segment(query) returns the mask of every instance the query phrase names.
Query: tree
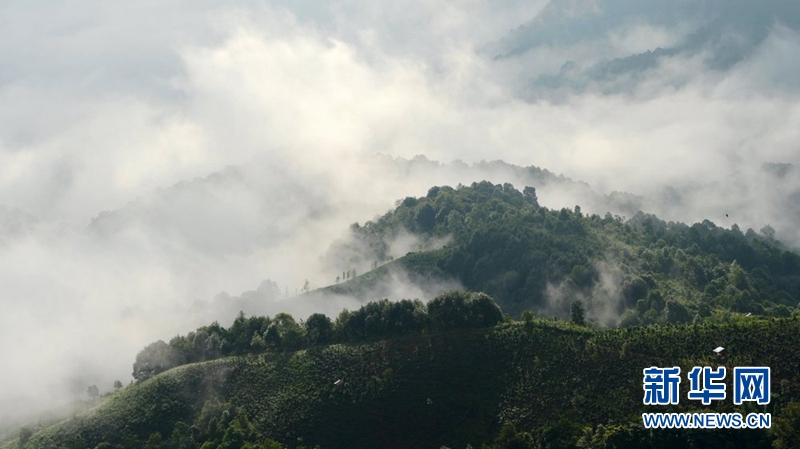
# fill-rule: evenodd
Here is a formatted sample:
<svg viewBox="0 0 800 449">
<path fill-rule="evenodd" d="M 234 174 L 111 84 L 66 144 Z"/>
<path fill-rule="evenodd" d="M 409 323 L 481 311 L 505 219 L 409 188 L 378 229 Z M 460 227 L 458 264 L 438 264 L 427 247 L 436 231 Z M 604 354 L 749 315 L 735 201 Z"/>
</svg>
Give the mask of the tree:
<svg viewBox="0 0 800 449">
<path fill-rule="evenodd" d="M 170 449 L 191 449 L 195 447 L 195 444 L 190 427 L 185 422 L 180 421 L 175 424 L 172 433 L 168 441 Z"/>
<path fill-rule="evenodd" d="M 164 443 L 162 435 L 160 432 L 153 432 L 149 437 L 144 446 L 144 449 L 160 449 L 164 448 Z"/>
<path fill-rule="evenodd" d="M 666 302 L 665 312 L 666 318 L 669 323 L 685 323 L 690 321 L 691 317 L 687 309 L 679 302 L 673 299 L 671 299 Z"/>
<path fill-rule="evenodd" d="M 767 240 L 772 241 L 775 239 L 775 230 L 769 224 L 765 226 L 760 230 L 761 233 Z"/>
<path fill-rule="evenodd" d="M 627 306 L 634 305 L 637 301 L 646 297 L 649 289 L 647 284 L 640 276 L 636 276 L 625 281 L 622 287 L 622 292 Z"/>
<path fill-rule="evenodd" d="M 503 321 L 503 314 L 499 307 L 492 298 L 484 293 L 472 293 L 453 291 L 439 295 L 428 303 L 427 310 L 432 328 L 441 330 L 459 328 L 489 327 Z"/>
<path fill-rule="evenodd" d="M 278 328 L 277 324 L 273 322 L 267 329 L 264 334 L 263 339 L 265 343 L 275 348 L 279 348 L 281 344 L 281 339 Z"/>
<path fill-rule="evenodd" d="M 521 317 L 521 321 L 525 322 L 526 323 L 532 323 L 534 320 L 534 316 L 533 312 L 529 310 L 526 310 L 522 312 Z"/>
<path fill-rule="evenodd" d="M 268 343 L 287 349 L 297 349 L 302 346 L 303 342 L 304 332 L 303 328 L 298 324 L 290 314 L 284 313 L 280 313 L 275 316 L 273 321 L 268 328 L 264 336 L 264 340 Z"/>
<path fill-rule="evenodd" d="M 133 377 L 138 380 L 144 380 L 152 376 L 172 368 L 183 364 L 184 360 L 184 356 L 177 350 L 166 344 L 162 339 L 149 345 L 137 355 L 136 360 L 133 366 Z"/>
<path fill-rule="evenodd" d="M 222 341 L 219 336 L 216 332 L 210 334 L 207 340 L 205 354 L 205 359 L 214 359 L 220 357 L 222 350 Z"/>
<path fill-rule="evenodd" d="M 586 326 L 585 317 L 585 310 L 583 305 L 580 300 L 576 300 L 571 303 L 570 310 L 570 317 L 572 322 L 580 326 Z"/>
<path fill-rule="evenodd" d="M 428 232 L 432 230 L 435 225 L 436 221 L 436 214 L 434 210 L 430 204 L 427 203 L 421 207 L 416 216 L 416 220 L 419 227 L 422 231 Z"/>
<path fill-rule="evenodd" d="M 260 335 L 258 331 L 254 331 L 251 340 L 250 347 L 255 350 L 262 350 L 267 346 L 264 338 Z"/>
<path fill-rule="evenodd" d="M 781 411 L 780 415 L 776 417 L 775 421 L 769 432 L 775 437 L 773 445 L 776 449 L 787 449 L 800 447 L 800 403 L 794 402 L 790 402 Z"/>
<path fill-rule="evenodd" d="M 517 432 L 513 425 L 510 423 L 505 423 L 500 432 L 493 442 L 492 449 L 525 449 L 533 447 L 533 442 L 530 435 L 524 432 Z"/>
<path fill-rule="evenodd" d="M 230 421 L 218 449 L 240 449 L 248 447 L 253 447 L 246 443 L 255 437 L 255 430 L 252 424 L 250 423 L 244 408 L 238 408 L 236 417 Z"/>
<path fill-rule="evenodd" d="M 533 204 L 538 206 L 538 200 L 535 188 L 530 186 L 526 186 L 523 190 L 523 195 L 527 200 Z"/>
<path fill-rule="evenodd" d="M 99 390 L 97 386 L 96 385 L 92 385 L 88 387 L 87 392 L 88 395 L 90 399 L 96 399 L 99 395 Z"/>
<path fill-rule="evenodd" d="M 22 427 L 20 430 L 20 445 L 23 446 L 29 441 L 33 434 L 33 431 L 28 427 Z"/>
<path fill-rule="evenodd" d="M 324 344 L 330 342 L 333 336 L 333 324 L 329 318 L 325 315 L 320 313 L 316 313 L 309 316 L 305 323 L 306 338 L 309 343 L 314 344 Z"/>
<path fill-rule="evenodd" d="M 120 380 L 115 380 L 113 386 L 115 390 L 118 390 L 122 388 L 123 386 Z"/>
</svg>

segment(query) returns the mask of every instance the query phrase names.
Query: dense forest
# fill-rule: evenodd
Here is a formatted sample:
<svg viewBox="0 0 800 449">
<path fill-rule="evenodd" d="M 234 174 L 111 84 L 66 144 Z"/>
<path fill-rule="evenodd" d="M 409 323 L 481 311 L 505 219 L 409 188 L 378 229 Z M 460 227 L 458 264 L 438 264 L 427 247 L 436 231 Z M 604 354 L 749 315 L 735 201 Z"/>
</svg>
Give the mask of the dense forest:
<svg viewBox="0 0 800 449">
<path fill-rule="evenodd" d="M 722 228 L 707 220 L 690 226 L 639 213 L 630 218 L 582 214 L 580 208 L 553 210 L 538 205 L 535 189 L 481 183 L 455 188 L 434 186 L 425 197 L 400 200 L 394 210 L 372 222 L 351 226 L 352 237 L 333 246 L 345 266 L 369 263 L 375 269 L 322 290 L 332 294 L 368 290 L 393 268 L 407 270 L 413 279 L 456 279 L 470 291 L 445 293 L 432 299 L 376 300 L 332 318 L 318 312 L 302 320 L 284 312 L 271 317 L 239 315 L 228 328 L 216 322 L 143 348 L 133 364 L 134 384 L 92 402 L 97 407 L 45 428 L 27 426 L 0 448 L 181 449 L 284 448 L 551 448 L 794 447 L 800 439 L 800 313 L 800 257 L 782 245 L 767 224 L 759 231 Z M 768 405 L 719 401 L 706 406 L 690 401 L 668 406 L 643 406 L 642 369 L 651 366 L 680 366 L 684 374 L 694 366 L 770 366 L 772 399 Z M 642 412 L 772 412 L 773 424 L 770 430 L 646 430 L 642 425 Z M 416 237 L 420 249 L 394 259 L 390 253 L 392 241 L 406 233 Z M 711 351 L 724 345 L 722 355 Z"/>
<path fill-rule="evenodd" d="M 527 309 L 539 315 L 566 317 L 573 301 L 581 301 L 591 322 L 607 327 L 689 322 L 709 318 L 726 321 L 731 313 L 789 317 L 800 303 L 800 256 L 781 245 L 768 223 L 758 232 L 749 229 L 744 232 L 734 224 L 727 230 L 707 220 L 691 225 L 665 221 L 641 212 L 626 220 L 621 217 L 583 214 L 580 208 L 554 210 L 539 206 L 534 187 L 525 187 L 521 192 L 509 184 L 499 185 L 483 182 L 468 186 L 431 188 L 426 197 L 401 200 L 396 208 L 376 221 L 350 227 L 355 239 L 338 243 L 343 263 L 372 259 L 377 266 L 390 261 L 389 248 L 393 239 L 405 232 L 412 232 L 423 243 L 428 239 L 446 239 L 447 245 L 437 250 L 410 254 L 395 263 L 425 277 L 456 278 L 470 291 L 483 291 L 495 298 L 505 312 L 517 317 Z M 347 285 L 332 290 L 348 292 Z"/>
<path fill-rule="evenodd" d="M 472 313 L 464 307 L 474 294 L 458 293 L 438 302 L 452 317 L 464 313 L 461 324 L 438 326 L 428 319 L 428 326 L 397 333 L 389 325 L 369 336 L 343 337 L 346 342 L 330 344 L 303 343 L 304 349 L 249 347 L 244 354 L 187 364 L 141 380 L 106 397 L 98 407 L 53 426 L 25 433 L 1 448 L 146 448 L 155 449 L 415 447 L 424 448 L 554 448 L 791 447 L 800 435 L 800 352 L 800 322 L 795 318 L 741 318 L 733 322 L 667 325 L 601 330 L 563 320 L 537 318 L 530 314 L 518 321 L 507 318 L 487 327 L 483 321 L 466 319 Z M 680 366 L 685 371 L 695 366 L 771 366 L 772 401 L 767 405 L 719 401 L 707 406 L 682 398 L 680 405 L 648 406 L 642 403 L 642 368 L 652 366 Z M 774 416 L 771 430 L 647 430 L 642 427 L 641 412 L 771 412 Z M 241 318 L 228 329 L 219 328 L 228 339 L 246 335 L 246 327 L 264 318 Z M 362 311 L 392 310 L 384 302 L 367 305 Z M 727 348 L 721 357 L 711 351 L 720 344 Z"/>
<path fill-rule="evenodd" d="M 168 344 L 160 340 L 151 344 L 138 354 L 134 366 L 133 377 L 137 380 L 143 380 L 176 366 L 231 356 L 274 351 L 290 351 L 333 343 L 351 343 L 414 333 L 485 327 L 493 326 L 503 320 L 503 313 L 491 297 L 481 293 L 450 292 L 442 295 L 424 304 L 419 300 L 402 300 L 394 303 L 387 300 L 371 302 L 355 311 L 343 310 L 334 322 L 324 314 L 316 313 L 299 323 L 290 314 L 280 313 L 273 317 L 255 316 L 247 318 L 242 312 L 228 329 L 224 328 L 217 323 L 199 328 L 185 336 L 175 336 Z"/>
</svg>

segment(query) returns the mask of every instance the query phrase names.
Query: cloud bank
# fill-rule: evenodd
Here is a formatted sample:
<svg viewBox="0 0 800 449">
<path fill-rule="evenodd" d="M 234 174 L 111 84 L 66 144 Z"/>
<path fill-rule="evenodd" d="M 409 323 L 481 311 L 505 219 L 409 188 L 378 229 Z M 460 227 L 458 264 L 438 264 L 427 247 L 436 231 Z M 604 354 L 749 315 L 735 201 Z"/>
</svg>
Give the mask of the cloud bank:
<svg viewBox="0 0 800 449">
<path fill-rule="evenodd" d="M 800 113 L 798 67 L 800 16 L 796 2 L 644 2 L 617 0 L 415 2 L 380 5 L 365 1 L 237 2 L 175 0 L 130 2 L 5 2 L 0 8 L 0 296 L 0 357 L 10 363 L 0 376 L 0 404 L 26 404 L 0 408 L 0 420 L 81 394 L 94 382 L 107 391 L 115 379 L 128 380 L 135 353 L 148 343 L 206 323 L 208 312 L 187 313 L 224 291 L 236 298 L 270 278 L 284 296 L 309 281 L 316 287 L 332 283 L 338 269 L 326 266 L 324 255 L 332 242 L 345 236 L 348 224 L 373 219 L 403 197 L 424 195 L 431 186 L 486 180 L 536 185 L 542 204 L 553 207 L 581 205 L 586 212 L 633 213 L 638 207 L 668 220 L 697 221 L 708 218 L 720 225 L 759 228 L 770 223 L 781 239 L 797 247 L 800 192 Z M 543 175 L 479 161 L 500 159 L 521 166 L 535 165 L 584 183 L 554 180 Z M 319 306 L 312 304 L 295 312 L 302 319 Z M 225 326 L 234 316 L 217 316 Z"/>
</svg>

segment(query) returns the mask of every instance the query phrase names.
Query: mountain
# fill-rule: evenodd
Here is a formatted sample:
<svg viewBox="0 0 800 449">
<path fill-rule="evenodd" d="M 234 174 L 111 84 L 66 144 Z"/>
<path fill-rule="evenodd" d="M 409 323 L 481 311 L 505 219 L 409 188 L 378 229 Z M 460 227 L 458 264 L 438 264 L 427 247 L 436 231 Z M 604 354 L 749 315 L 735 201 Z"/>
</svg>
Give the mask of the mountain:
<svg viewBox="0 0 800 449">
<path fill-rule="evenodd" d="M 385 195 L 376 198 L 361 189 L 356 192 L 343 192 L 335 179 L 296 180 L 290 178 L 273 164 L 254 164 L 250 166 L 230 166 L 206 176 L 180 182 L 136 199 L 117 209 L 102 212 L 92 219 L 87 228 L 90 234 L 102 239 L 133 229 L 159 246 L 203 257 L 223 258 L 277 248 L 314 224 L 324 227 L 338 226 L 361 216 L 371 217 L 386 210 Z M 415 191 L 423 195 L 431 185 L 450 186 L 467 185 L 484 180 L 495 183 L 535 187 L 539 204 L 552 208 L 581 206 L 583 212 L 631 217 L 640 210 L 657 215 L 668 221 L 690 221 L 696 217 L 706 218 L 729 227 L 736 223 L 758 229 L 770 223 L 783 242 L 797 249 L 800 239 L 800 188 L 800 172 L 792 164 L 767 162 L 752 174 L 737 182 L 740 175 L 732 174 L 728 183 L 698 180 L 690 185 L 678 184 L 644 192 L 603 192 L 585 182 L 535 166 L 519 166 L 500 161 L 482 161 L 470 165 L 457 161 L 442 163 L 419 156 L 407 159 L 377 155 L 358 160 L 363 171 L 383 173 L 386 193 L 396 199 Z M 371 265 L 357 266 L 359 273 L 372 269 Z M 331 260 L 322 268 L 331 271 Z M 765 192 L 770 192 L 769 200 L 764 199 Z"/>
<path fill-rule="evenodd" d="M 271 317 L 240 315 L 227 329 L 214 322 L 188 334 L 150 344 L 135 358 L 134 384 L 97 401 L 97 407 L 51 426 L 23 428 L 1 448 L 96 448 L 389 447 L 554 447 L 715 447 L 726 442 L 736 447 L 768 447 L 790 441 L 798 423 L 800 388 L 796 375 L 800 359 L 797 305 L 800 298 L 800 257 L 782 244 L 768 225 L 759 231 L 721 228 L 708 220 L 690 225 L 665 221 L 641 212 L 630 218 L 584 214 L 579 207 L 556 210 L 540 206 L 535 188 L 480 182 L 467 186 L 431 188 L 424 197 L 407 197 L 381 218 L 351 226 L 349 236 L 333 244 L 326 257 L 333 263 L 375 267 L 344 272 L 345 281 L 299 296 L 295 301 L 375 295 L 386 292 L 387 281 L 402 274 L 405 285 L 427 283 L 428 290 L 456 285 L 485 293 L 442 293 L 432 300 L 374 301 L 331 319 L 316 312 L 303 321 L 283 312 Z M 642 370 L 653 365 L 691 371 L 692 366 L 770 366 L 773 395 L 768 406 L 732 406 L 730 401 L 703 406 L 690 402 L 656 410 L 642 404 Z M 646 431 L 640 422 L 642 412 L 663 411 L 774 413 L 774 430 Z M 277 296 L 276 285 L 266 282 L 256 295 L 242 295 L 241 302 Z M 410 249 L 403 257 L 391 256 L 398 246 Z M 777 177 L 792 167 L 770 167 Z M 711 351 L 720 345 L 726 349 L 720 356 Z"/>
<path fill-rule="evenodd" d="M 481 447 L 485 443 L 494 448 L 572 447 L 629 448 L 686 447 L 733 447 L 768 448 L 773 440 L 786 441 L 792 433 L 776 429 L 798 424 L 790 415 L 800 397 L 800 385 L 795 374 L 800 360 L 800 326 L 796 319 L 751 319 L 729 324 L 688 325 L 597 331 L 566 322 L 529 318 L 521 322 L 508 321 L 496 326 L 417 332 L 369 341 L 310 346 L 298 351 L 266 350 L 178 367 L 132 385 L 103 399 L 95 409 L 39 431 L 24 432 L 25 442 L 9 441 L 0 448 L 18 448 L 286 448 L 313 447 L 329 448 L 372 447 L 397 448 Z M 771 366 L 772 400 L 768 406 L 734 405 L 729 399 L 706 406 L 682 397 L 679 406 L 643 406 L 642 367 L 679 366 L 683 372 L 707 365 Z M 644 430 L 641 424 L 641 413 L 654 411 L 773 413 L 773 430 Z M 727 352 L 717 357 L 710 349 L 723 344 Z"/>
<path fill-rule="evenodd" d="M 663 83 L 679 88 L 687 84 L 687 77 L 669 73 L 670 62 L 697 60 L 702 68 L 712 72 L 724 73 L 751 57 L 770 37 L 775 30 L 785 29 L 795 31 L 800 30 L 800 6 L 791 0 L 771 0 L 755 4 L 744 1 L 678 1 L 666 3 L 623 0 L 602 0 L 590 2 L 579 2 L 568 0 L 555 0 L 549 2 L 533 19 L 511 31 L 502 39 L 488 46 L 486 51 L 493 51 L 495 60 L 510 60 L 522 58 L 528 53 L 557 47 L 563 63 L 557 73 L 541 72 L 528 85 L 530 99 L 564 100 L 564 92 L 579 93 L 598 91 L 604 94 L 630 94 L 649 82 Z M 589 46 L 596 51 L 584 51 Z"/>
<path fill-rule="evenodd" d="M 759 231 L 721 228 L 708 220 L 690 225 L 660 220 L 655 216 L 639 212 L 628 220 L 610 215 L 583 214 L 581 208 L 553 210 L 538 205 L 536 189 L 527 186 L 521 192 L 509 184 L 502 185 L 483 182 L 457 188 L 433 187 L 424 198 L 406 198 L 395 209 L 376 220 L 351 227 L 352 237 L 332 247 L 342 264 L 357 262 L 379 265 L 390 262 L 423 279 L 455 279 L 469 290 L 489 293 L 507 313 L 516 316 L 528 309 L 538 314 L 567 317 L 572 301 L 582 301 L 591 320 L 602 326 L 687 322 L 697 319 L 724 319 L 731 312 L 788 317 L 800 303 L 800 257 L 775 240 L 774 230 L 767 225 Z M 438 241 L 441 248 L 412 253 L 392 262 L 387 254 L 394 241 L 409 232 L 421 248 Z M 329 288 L 331 292 L 354 290 L 350 286 Z"/>
<path fill-rule="evenodd" d="M 271 248 L 290 237 L 307 223 L 328 219 L 343 202 L 351 215 L 362 212 L 351 203 L 359 202 L 330 196 L 342 193 L 335 179 L 314 179 L 313 183 L 291 178 L 272 162 L 247 166 L 230 166 L 206 176 L 180 182 L 138 198 L 117 209 L 102 212 L 92 219 L 87 228 L 94 236 L 109 237 L 133 227 L 159 244 L 169 247 L 186 247 L 201 255 L 223 256 L 252 251 L 256 248 Z M 424 181 L 426 189 L 432 180 L 445 184 L 469 183 L 483 179 L 508 180 L 526 185 L 535 185 L 547 199 L 570 195 L 582 204 L 597 204 L 599 209 L 617 211 L 616 201 L 593 191 L 589 185 L 535 166 L 522 167 L 499 161 L 481 162 L 470 165 L 456 161 L 444 164 L 419 156 L 409 160 L 377 155 L 358 160 L 365 171 L 383 173 L 395 197 Z M 364 192 L 357 200 L 370 203 L 374 201 Z M 639 209 L 629 208 L 622 211 L 632 213 Z"/>
<path fill-rule="evenodd" d="M 39 220 L 35 217 L 17 208 L 0 204 L 0 243 L 7 239 L 17 237 L 24 234 L 32 228 L 39 224 Z"/>
</svg>

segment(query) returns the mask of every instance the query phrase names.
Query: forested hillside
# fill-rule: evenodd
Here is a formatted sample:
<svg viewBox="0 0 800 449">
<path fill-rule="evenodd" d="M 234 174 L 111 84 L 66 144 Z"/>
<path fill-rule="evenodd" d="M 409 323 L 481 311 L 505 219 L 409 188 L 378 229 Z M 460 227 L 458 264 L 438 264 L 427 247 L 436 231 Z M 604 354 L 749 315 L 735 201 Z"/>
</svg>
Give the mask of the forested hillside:
<svg viewBox="0 0 800 449">
<path fill-rule="evenodd" d="M 535 189 L 483 182 L 467 187 L 433 187 L 426 197 L 402 199 L 394 210 L 370 223 L 352 225 L 352 238 L 335 244 L 331 253 L 350 261 L 370 262 L 374 269 L 316 293 L 372 292 L 395 270 L 405 270 L 410 281 L 455 279 L 472 292 L 450 292 L 432 299 L 378 300 L 331 318 L 317 312 L 306 318 L 283 313 L 270 317 L 241 315 L 227 328 L 216 322 L 170 340 L 152 343 L 139 353 L 133 365 L 134 384 L 99 401 L 96 408 L 44 429 L 28 426 L 2 448 L 222 449 L 243 448 L 441 448 L 487 447 L 492 448 L 791 447 L 800 427 L 800 324 L 796 313 L 800 296 L 800 258 L 781 244 L 768 224 L 760 231 L 721 228 L 708 221 L 696 224 L 668 223 L 641 212 L 630 218 L 582 214 L 580 208 L 553 210 L 538 205 Z M 765 406 L 718 401 L 706 407 L 691 401 L 669 406 L 643 406 L 642 369 L 652 366 L 680 366 L 685 374 L 694 366 L 771 366 L 772 401 Z M 644 430 L 640 414 L 649 411 L 771 412 L 775 416 L 772 430 Z M 393 260 L 389 252 L 394 239 L 413 237 L 419 249 Z M 717 345 L 727 348 L 720 356 L 711 352 Z"/>
<path fill-rule="evenodd" d="M 41 431 L 23 433 L 24 441 L 14 440 L 1 448 L 147 448 L 151 449 L 292 448 L 470 448 L 643 448 L 710 447 L 758 448 L 783 447 L 797 437 L 800 384 L 796 375 L 800 366 L 800 323 L 795 319 L 744 319 L 736 323 L 657 326 L 599 331 L 558 320 L 538 319 L 526 314 L 524 321 L 506 321 L 495 326 L 411 331 L 404 335 L 376 334 L 366 342 L 327 345 L 308 343 L 306 349 L 289 351 L 251 347 L 246 354 L 182 366 L 138 382 L 109 397 L 98 408 Z M 642 367 L 679 365 L 686 373 L 694 365 L 750 366 L 769 365 L 772 369 L 772 400 L 768 406 L 734 405 L 728 400 L 704 406 L 683 396 L 679 406 L 643 406 Z M 769 412 L 774 414 L 772 430 L 644 430 L 640 413 L 655 411 L 734 412 Z M 715 356 L 711 349 L 720 344 L 727 347 L 725 355 Z"/>
<path fill-rule="evenodd" d="M 780 244 L 768 223 L 759 231 L 721 228 L 708 220 L 690 225 L 665 221 L 641 212 L 630 218 L 582 214 L 581 208 L 553 210 L 538 205 L 535 188 L 527 187 L 520 191 L 508 184 L 496 185 L 484 181 L 465 187 L 432 187 L 425 198 L 406 198 L 392 211 L 373 222 L 352 226 L 354 240 L 339 243 L 338 251 L 348 260 L 373 260 L 377 266 L 390 261 L 388 250 L 394 238 L 409 231 L 423 242 L 430 239 L 450 239 L 444 248 L 406 256 L 401 265 L 420 276 L 438 278 L 455 277 L 469 290 L 486 292 L 497 300 L 505 312 L 517 317 L 525 309 L 539 314 L 567 317 L 572 301 L 582 301 L 590 319 L 603 326 L 690 322 L 708 318 L 726 320 L 731 312 L 767 316 L 790 316 L 800 302 L 800 256 Z M 346 285 L 333 291 L 348 291 Z"/>
</svg>

